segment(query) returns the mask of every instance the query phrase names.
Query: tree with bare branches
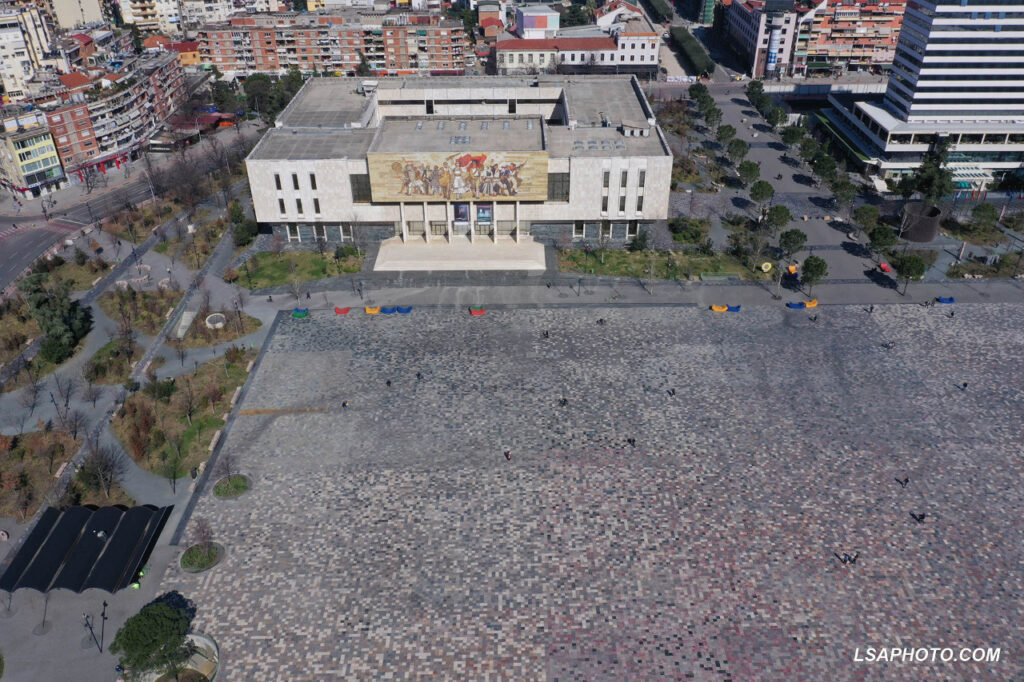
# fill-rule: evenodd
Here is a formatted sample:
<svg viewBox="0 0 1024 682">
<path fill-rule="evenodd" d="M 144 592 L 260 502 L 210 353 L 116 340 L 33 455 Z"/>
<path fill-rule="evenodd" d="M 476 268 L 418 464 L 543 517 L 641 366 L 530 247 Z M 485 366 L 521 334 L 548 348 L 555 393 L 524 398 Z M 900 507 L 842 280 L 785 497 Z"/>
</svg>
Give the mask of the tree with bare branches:
<svg viewBox="0 0 1024 682">
<path fill-rule="evenodd" d="M 119 482 L 127 471 L 127 463 L 122 453 L 114 445 L 100 445 L 93 442 L 78 474 L 81 481 L 87 488 L 102 491 L 105 497 L 109 498 L 113 484 Z"/>
<path fill-rule="evenodd" d="M 100 387 L 88 380 L 82 394 L 83 399 L 91 403 L 93 408 L 95 408 L 97 400 L 102 394 Z"/>
<path fill-rule="evenodd" d="M 196 521 L 193 531 L 193 535 L 195 544 L 201 547 L 205 551 L 209 551 L 214 541 L 213 531 L 210 523 L 205 517 L 199 517 Z"/>
<path fill-rule="evenodd" d="M 34 380 L 23 388 L 19 398 L 19 404 L 24 408 L 29 410 L 29 415 L 33 414 L 38 404 L 41 392 L 43 387 L 41 381 Z"/>
<path fill-rule="evenodd" d="M 218 456 L 215 471 L 215 479 L 229 478 L 237 473 L 237 456 L 228 449 L 223 449 Z"/>
<path fill-rule="evenodd" d="M 79 432 L 86 430 L 88 424 L 88 420 L 85 414 L 78 410 L 70 410 L 67 414 L 64 423 L 64 428 L 73 439 L 77 439 Z"/>
<path fill-rule="evenodd" d="M 76 376 L 72 374 L 61 375 L 60 373 L 53 374 L 53 382 L 58 395 L 65 410 L 67 409 L 71 400 L 78 391 L 80 384 Z"/>
<path fill-rule="evenodd" d="M 187 418 L 189 425 L 193 424 L 192 418 L 196 411 L 198 406 L 198 401 L 190 380 L 187 377 L 184 382 L 185 386 L 184 390 L 180 392 L 182 408 Z"/>
</svg>

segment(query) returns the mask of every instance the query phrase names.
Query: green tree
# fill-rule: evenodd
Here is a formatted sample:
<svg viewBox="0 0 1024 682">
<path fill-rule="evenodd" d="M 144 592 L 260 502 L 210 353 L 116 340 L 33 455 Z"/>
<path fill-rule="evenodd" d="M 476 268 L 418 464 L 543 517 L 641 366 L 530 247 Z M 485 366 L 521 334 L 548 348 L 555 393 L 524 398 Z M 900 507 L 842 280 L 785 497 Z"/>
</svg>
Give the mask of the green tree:
<svg viewBox="0 0 1024 682">
<path fill-rule="evenodd" d="M 788 207 L 781 205 L 774 205 L 765 212 L 762 223 L 766 232 L 770 234 L 774 234 L 792 222 L 792 215 Z"/>
<path fill-rule="evenodd" d="M 28 304 L 29 311 L 43 335 L 39 353 L 44 360 L 58 364 L 70 356 L 78 342 L 89 332 L 92 326 L 91 313 L 77 302 L 71 300 L 67 286 L 63 282 L 50 283 L 48 273 L 36 273 L 25 277 L 19 283 L 18 288 Z"/>
<path fill-rule="evenodd" d="M 110 652 L 119 656 L 119 662 L 127 670 L 135 674 L 151 671 L 165 670 L 181 664 L 191 656 L 195 648 L 189 646 L 186 637 L 191 626 L 191 614 L 183 607 L 176 608 L 168 603 L 157 601 L 147 605 L 127 620 L 117 633 L 110 647 Z"/>
<path fill-rule="evenodd" d="M 837 176 L 837 160 L 824 150 L 820 149 L 811 161 L 811 168 L 813 172 L 825 181 L 831 183 Z"/>
<path fill-rule="evenodd" d="M 895 232 L 891 227 L 885 225 L 881 225 L 873 228 L 869 233 L 869 246 L 874 255 L 879 256 L 896 244 L 897 236 Z"/>
<path fill-rule="evenodd" d="M 857 191 L 856 186 L 844 175 L 835 178 L 831 183 L 830 188 L 834 198 L 838 207 L 847 210 L 855 198 Z"/>
<path fill-rule="evenodd" d="M 791 146 L 802 140 L 806 131 L 802 126 L 796 125 L 792 125 L 790 126 L 786 126 L 782 131 L 782 140 L 787 146 Z"/>
<path fill-rule="evenodd" d="M 355 75 L 358 77 L 367 77 L 373 75 L 374 71 L 367 59 L 363 51 L 359 51 L 359 63 L 355 70 Z"/>
<path fill-rule="evenodd" d="M 773 130 L 787 121 L 788 116 L 785 110 L 781 107 L 773 107 L 767 112 L 766 121 Z"/>
<path fill-rule="evenodd" d="M 716 133 L 716 140 L 723 145 L 726 144 L 735 138 L 737 130 L 732 125 L 727 124 L 718 126 Z"/>
<path fill-rule="evenodd" d="M 984 230 L 989 230 L 994 227 L 999 217 L 997 208 L 988 202 L 976 205 L 971 211 L 972 222 L 975 229 Z"/>
<path fill-rule="evenodd" d="M 774 196 L 774 189 L 772 185 L 766 181 L 762 180 L 758 180 L 752 185 L 749 193 L 751 200 L 759 205 L 759 215 L 761 206 Z"/>
<path fill-rule="evenodd" d="M 749 151 L 749 146 L 745 141 L 738 139 L 733 139 L 728 144 L 726 150 L 727 155 L 734 164 L 739 163 L 746 156 Z"/>
<path fill-rule="evenodd" d="M 589 18 L 581 5 L 576 4 L 572 4 L 567 11 L 561 18 L 561 26 L 567 27 L 587 25 L 589 22 Z"/>
<path fill-rule="evenodd" d="M 722 112 L 716 105 L 704 113 L 705 119 L 708 125 L 712 128 L 716 128 L 722 119 Z"/>
<path fill-rule="evenodd" d="M 927 269 L 926 265 L 922 258 L 916 254 L 908 254 L 896 260 L 894 266 L 900 279 L 904 280 L 904 289 L 902 293 L 905 294 L 911 280 L 920 280 L 924 275 Z"/>
<path fill-rule="evenodd" d="M 792 229 L 781 233 L 779 240 L 779 248 L 785 260 L 789 260 L 793 255 L 802 250 L 807 240 L 807 235 L 802 231 L 798 229 Z"/>
<path fill-rule="evenodd" d="M 740 179 L 743 184 L 747 185 L 758 180 L 760 172 L 760 165 L 750 160 L 745 160 L 736 168 Z"/>
<path fill-rule="evenodd" d="M 814 285 L 826 277 L 828 273 L 828 267 L 826 261 L 819 257 L 811 255 L 806 258 L 801 269 L 801 278 L 803 282 L 808 288 L 807 294 L 810 295 Z"/>
<path fill-rule="evenodd" d="M 925 203 L 934 206 L 944 197 L 952 193 L 954 189 L 951 171 L 944 167 L 948 151 L 948 141 L 942 140 L 933 144 L 931 148 L 925 155 L 921 165 L 914 174 L 914 188 L 920 192 Z"/>
<path fill-rule="evenodd" d="M 694 100 L 698 99 L 701 94 L 708 94 L 708 90 L 707 86 L 700 82 L 696 82 L 689 86 L 688 91 L 689 97 Z"/>
<path fill-rule="evenodd" d="M 865 233 L 870 234 L 878 224 L 880 212 L 876 206 L 865 204 L 854 210 L 853 215 L 853 220 Z"/>
<path fill-rule="evenodd" d="M 820 146 L 814 138 L 809 137 L 805 137 L 800 143 L 799 153 L 802 159 L 806 162 L 811 161 L 817 154 L 820 148 Z"/>
<path fill-rule="evenodd" d="M 270 113 L 274 108 L 273 104 L 274 84 L 271 78 L 265 74 L 253 74 L 247 77 L 244 86 L 245 93 L 251 110 L 259 112 L 262 117 L 271 118 Z"/>
<path fill-rule="evenodd" d="M 695 102 L 698 110 L 704 115 L 709 111 L 716 106 L 714 99 L 706 92 L 698 94 Z"/>
<path fill-rule="evenodd" d="M 746 86 L 745 91 L 748 97 L 748 99 L 755 96 L 763 94 L 764 90 L 763 82 L 755 79 L 750 81 Z"/>
</svg>

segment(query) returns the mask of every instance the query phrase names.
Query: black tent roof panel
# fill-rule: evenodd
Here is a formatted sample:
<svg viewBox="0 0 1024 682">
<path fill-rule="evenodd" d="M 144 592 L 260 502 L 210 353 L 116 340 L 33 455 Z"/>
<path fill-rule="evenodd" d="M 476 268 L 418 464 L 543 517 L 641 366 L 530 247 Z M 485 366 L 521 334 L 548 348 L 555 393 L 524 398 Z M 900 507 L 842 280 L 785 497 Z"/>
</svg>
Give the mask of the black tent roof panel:
<svg viewBox="0 0 1024 682">
<path fill-rule="evenodd" d="M 44 592 L 60 588 L 80 592 L 86 589 L 97 588 L 113 592 L 128 586 L 149 555 L 173 507 L 156 508 L 150 504 L 129 509 L 118 507 L 72 507 L 62 512 L 51 507 L 46 509 L 0 579 L 0 589 L 11 591 L 24 587 Z"/>
</svg>

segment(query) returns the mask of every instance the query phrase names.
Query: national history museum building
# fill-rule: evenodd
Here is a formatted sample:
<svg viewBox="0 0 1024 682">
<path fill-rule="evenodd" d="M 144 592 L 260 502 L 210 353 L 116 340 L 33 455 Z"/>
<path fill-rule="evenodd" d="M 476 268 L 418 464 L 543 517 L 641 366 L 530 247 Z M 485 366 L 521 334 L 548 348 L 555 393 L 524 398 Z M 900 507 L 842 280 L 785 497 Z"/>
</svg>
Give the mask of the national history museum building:
<svg viewBox="0 0 1024 682">
<path fill-rule="evenodd" d="M 522 267 L 543 269 L 543 243 L 623 243 L 653 222 L 667 219 L 673 157 L 639 84 L 633 76 L 544 76 L 536 77 L 433 77 L 368 80 L 348 78 L 311 78 L 248 156 L 247 167 L 257 221 L 291 244 L 383 242 L 375 269 L 441 269 L 450 268 L 487 269 L 491 259 L 495 268 Z"/>
</svg>

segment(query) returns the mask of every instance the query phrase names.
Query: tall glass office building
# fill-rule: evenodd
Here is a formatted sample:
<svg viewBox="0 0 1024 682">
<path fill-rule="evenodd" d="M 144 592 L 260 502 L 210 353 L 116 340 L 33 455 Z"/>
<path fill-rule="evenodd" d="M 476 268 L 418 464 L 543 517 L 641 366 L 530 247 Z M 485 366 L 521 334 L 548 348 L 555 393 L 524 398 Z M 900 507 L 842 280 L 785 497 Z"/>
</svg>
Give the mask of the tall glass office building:
<svg viewBox="0 0 1024 682">
<path fill-rule="evenodd" d="M 881 98 L 865 99 L 837 96 L 829 97 L 834 108 L 826 114 L 838 139 L 879 178 L 899 176 L 916 168 L 927 149 L 939 138 L 950 142 L 949 164 L 960 188 L 980 189 L 993 185 L 1007 173 L 1020 173 L 1024 165 L 1024 0 L 909 0 L 887 89 Z"/>
</svg>

